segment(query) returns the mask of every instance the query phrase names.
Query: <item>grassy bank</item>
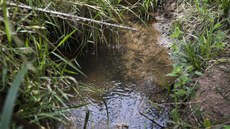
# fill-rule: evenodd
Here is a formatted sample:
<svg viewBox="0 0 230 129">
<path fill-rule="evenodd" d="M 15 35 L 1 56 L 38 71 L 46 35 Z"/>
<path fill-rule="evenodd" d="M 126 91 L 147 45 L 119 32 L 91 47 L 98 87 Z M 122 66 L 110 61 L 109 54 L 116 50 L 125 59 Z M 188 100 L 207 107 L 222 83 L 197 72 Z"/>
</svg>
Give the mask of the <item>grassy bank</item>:
<svg viewBox="0 0 230 129">
<path fill-rule="evenodd" d="M 174 70 L 167 76 L 172 76 L 177 77 L 172 92 L 171 97 L 174 102 L 174 109 L 171 111 L 172 121 L 174 128 L 210 128 L 216 126 L 210 120 L 202 116 L 202 111 L 196 108 L 195 103 L 193 99 L 196 93 L 197 87 L 198 87 L 197 82 L 193 79 L 202 76 L 209 66 L 213 65 L 212 61 L 215 60 L 218 62 L 218 60 L 225 59 L 229 58 L 229 32 L 230 30 L 229 25 L 229 20 L 230 16 L 229 12 L 230 6 L 230 0 L 216 1 L 208 1 L 210 0 L 202 1 L 197 0 L 193 1 L 186 1 L 178 2 L 177 10 L 181 12 L 177 12 L 178 16 L 173 22 L 171 37 L 175 39 L 174 43 L 171 47 L 173 60 L 174 59 L 177 63 L 174 64 Z M 224 123 L 222 126 L 227 128 L 230 126 L 225 126 Z"/>
</svg>

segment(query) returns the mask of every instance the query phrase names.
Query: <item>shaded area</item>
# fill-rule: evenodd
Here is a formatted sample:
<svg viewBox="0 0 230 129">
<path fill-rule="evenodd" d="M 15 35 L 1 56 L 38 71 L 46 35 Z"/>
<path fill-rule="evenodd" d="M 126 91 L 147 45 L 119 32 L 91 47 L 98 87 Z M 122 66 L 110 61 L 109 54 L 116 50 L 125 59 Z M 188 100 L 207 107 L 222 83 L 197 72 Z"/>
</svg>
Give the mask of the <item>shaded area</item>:
<svg viewBox="0 0 230 129">
<path fill-rule="evenodd" d="M 160 86 L 165 86 L 171 78 L 165 78 L 165 75 L 170 72 L 172 68 L 171 63 L 170 56 L 167 50 L 158 43 L 160 33 L 154 29 L 152 25 L 144 27 L 139 27 L 139 32 L 126 32 L 122 35 L 120 44 L 111 44 L 107 46 L 101 46 L 97 49 L 93 48 L 85 52 L 79 62 L 79 64 L 87 77 L 80 76 L 76 76 L 76 79 L 94 88 L 99 88 L 105 91 L 101 98 L 96 95 L 92 95 L 92 93 L 85 94 L 86 98 L 84 101 L 88 101 L 90 105 L 71 111 L 69 115 L 70 123 L 69 128 L 83 128 L 87 112 L 89 112 L 88 128 L 103 129 L 109 127 L 113 129 L 115 128 L 119 129 L 121 128 L 140 129 L 144 128 L 151 129 L 159 129 L 167 126 L 168 119 L 168 107 L 160 106 L 154 106 L 149 99 L 154 100 L 164 99 L 164 94 L 156 95 L 159 89 L 164 89 Z M 72 101 L 75 105 L 79 103 L 79 97 Z"/>
</svg>

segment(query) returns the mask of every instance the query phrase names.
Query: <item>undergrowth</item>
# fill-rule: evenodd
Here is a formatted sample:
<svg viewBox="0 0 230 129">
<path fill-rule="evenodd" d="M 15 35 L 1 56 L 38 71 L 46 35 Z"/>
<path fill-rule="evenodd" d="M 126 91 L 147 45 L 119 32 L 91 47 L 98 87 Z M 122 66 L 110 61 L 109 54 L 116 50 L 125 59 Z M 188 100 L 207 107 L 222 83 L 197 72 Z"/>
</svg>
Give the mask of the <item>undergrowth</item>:
<svg viewBox="0 0 230 129">
<path fill-rule="evenodd" d="M 197 85 L 192 79 L 201 76 L 206 69 L 210 64 L 210 60 L 217 59 L 221 56 L 224 56 L 225 51 L 230 51 L 225 49 L 229 44 L 229 39 L 226 37 L 230 30 L 229 27 L 229 14 L 228 14 L 230 2 L 229 0 L 217 1 L 212 1 L 206 0 L 202 1 L 197 0 L 193 1 L 189 1 L 185 2 L 186 7 L 184 15 L 175 20 L 173 24 L 173 31 L 170 37 L 176 39 L 171 47 L 172 52 L 172 56 L 176 63 L 173 66 L 173 71 L 166 76 L 172 76 L 177 78 L 174 84 L 172 92 L 171 97 L 174 101 L 174 108 L 171 112 L 172 123 L 175 128 L 211 128 L 212 125 L 210 121 L 207 119 L 200 117 L 202 113 L 198 110 L 191 107 L 190 99 L 194 97 Z M 184 114 L 195 116 L 197 123 L 191 123 L 191 117 L 183 117 Z M 187 107 L 190 110 L 186 110 Z M 185 111 L 186 112 L 190 112 L 186 114 Z"/>
<path fill-rule="evenodd" d="M 119 1 L 99 0 L 81 0 L 77 1 L 71 0 L 67 1 L 37 0 L 10 1 L 2 0 L 0 2 L 1 9 L 0 18 L 0 66 L 1 70 L 0 91 L 0 103 L 1 107 L 0 128 L 3 129 L 16 128 L 20 126 L 37 128 L 54 126 L 53 121 L 64 122 L 66 117 L 64 113 L 74 108 L 78 108 L 87 104 L 73 105 L 68 105 L 69 100 L 76 94 L 80 97 L 83 89 L 89 91 L 98 93 L 98 90 L 77 84 L 79 83 L 72 77 L 66 75 L 73 74 L 84 74 L 80 70 L 77 61 L 80 55 L 92 48 L 96 50 L 97 46 L 103 43 L 109 44 L 115 42 L 120 28 L 125 29 L 134 29 L 127 26 L 123 20 L 123 15 L 128 12 L 143 21 L 149 19 L 151 11 L 158 5 L 158 1 L 152 1 L 148 0 L 136 1 L 132 4 Z M 18 121 L 13 118 L 18 118 Z"/>
</svg>

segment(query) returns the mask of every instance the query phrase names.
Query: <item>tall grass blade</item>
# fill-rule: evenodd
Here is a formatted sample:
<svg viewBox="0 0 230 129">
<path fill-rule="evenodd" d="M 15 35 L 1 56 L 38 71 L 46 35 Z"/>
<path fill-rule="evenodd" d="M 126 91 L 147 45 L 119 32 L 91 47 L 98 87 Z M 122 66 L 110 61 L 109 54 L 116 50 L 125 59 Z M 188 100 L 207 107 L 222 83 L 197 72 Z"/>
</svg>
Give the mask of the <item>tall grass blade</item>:
<svg viewBox="0 0 230 129">
<path fill-rule="evenodd" d="M 87 76 L 82 72 L 71 62 L 65 59 L 56 53 L 54 52 L 50 52 L 53 54 L 61 60 L 63 61 L 74 69 L 78 72 L 85 76 Z"/>
<path fill-rule="evenodd" d="M 1 114 L 1 119 L 0 128 L 3 129 L 8 129 L 10 128 L 10 124 L 11 118 L 13 112 L 14 104 L 16 100 L 18 91 L 21 83 L 23 81 L 24 77 L 26 74 L 28 70 L 28 68 L 24 65 L 20 71 L 16 74 L 16 77 L 15 77 L 11 87 L 9 90 L 8 94 L 5 101 L 2 113 Z"/>
<path fill-rule="evenodd" d="M 58 47 L 65 43 L 68 38 L 77 31 L 76 29 L 69 34 L 65 36 L 57 46 Z"/>
<path fill-rule="evenodd" d="M 3 13 L 4 19 L 5 29 L 7 37 L 9 43 L 11 43 L 12 39 L 11 35 L 10 24 L 9 20 L 7 16 L 6 0 L 4 0 L 3 3 L 2 7 L 3 5 Z"/>
<path fill-rule="evenodd" d="M 89 120 L 90 111 L 88 110 L 87 109 L 86 114 L 84 125 L 84 129 L 87 129 L 88 120 Z"/>
</svg>

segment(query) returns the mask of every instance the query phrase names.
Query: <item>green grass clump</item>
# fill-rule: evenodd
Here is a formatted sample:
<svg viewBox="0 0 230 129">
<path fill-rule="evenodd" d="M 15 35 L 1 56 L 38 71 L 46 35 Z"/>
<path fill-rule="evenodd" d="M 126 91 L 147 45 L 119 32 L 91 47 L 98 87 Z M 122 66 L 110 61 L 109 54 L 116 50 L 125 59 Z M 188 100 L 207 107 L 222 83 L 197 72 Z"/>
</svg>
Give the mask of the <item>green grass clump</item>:
<svg viewBox="0 0 230 129">
<path fill-rule="evenodd" d="M 181 17 L 174 22 L 174 31 L 172 32 L 171 37 L 176 39 L 174 43 L 171 47 L 172 51 L 172 56 L 177 63 L 174 64 L 174 68 L 172 72 L 167 76 L 172 76 L 177 77 L 174 86 L 173 90 L 171 95 L 175 103 L 175 108 L 171 112 L 172 119 L 175 126 L 175 128 L 191 128 L 195 126 L 198 128 L 206 128 L 210 127 L 210 121 L 197 118 L 196 122 L 197 121 L 196 125 L 190 125 L 189 120 L 183 120 L 180 115 L 184 112 L 180 109 L 184 109 L 184 106 L 188 106 L 192 105 L 188 101 L 195 95 L 196 83 L 192 85 L 192 79 L 196 77 L 201 76 L 208 66 L 210 60 L 219 58 L 219 56 L 223 55 L 226 46 L 228 42 L 227 39 L 227 33 L 229 32 L 229 28 L 230 27 L 226 28 L 228 18 L 226 16 L 224 12 L 228 7 L 223 7 L 224 1 L 218 1 L 219 4 L 216 4 L 217 1 L 202 1 L 196 0 L 194 1 L 188 2 L 187 6 L 189 6 L 188 10 L 183 10 L 187 12 L 184 17 Z M 193 113 L 197 113 L 198 111 L 189 107 Z M 205 123 L 207 124 L 200 124 Z"/>
</svg>

